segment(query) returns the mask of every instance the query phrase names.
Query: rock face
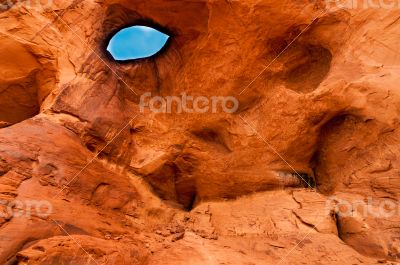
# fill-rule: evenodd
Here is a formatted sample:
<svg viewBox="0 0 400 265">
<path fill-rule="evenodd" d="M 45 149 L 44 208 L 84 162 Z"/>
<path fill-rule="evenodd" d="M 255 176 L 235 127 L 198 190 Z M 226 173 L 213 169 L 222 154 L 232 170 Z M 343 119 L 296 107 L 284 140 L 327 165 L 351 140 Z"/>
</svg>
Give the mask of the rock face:
<svg viewBox="0 0 400 265">
<path fill-rule="evenodd" d="M 189 1 L 170 0 L 56 0 L 51 1 L 1 1 L 0 30 L 0 264 L 7 264 L 301 264 L 395 264 L 400 255 L 400 217 L 398 200 L 400 195 L 400 102 L 399 7 L 372 3 L 350 7 L 318 0 L 260 1 L 208 0 Z M 112 60 L 105 49 L 110 36 L 119 29 L 136 24 L 153 26 L 170 34 L 171 40 L 167 48 L 155 57 L 122 64 Z M 197 98 L 228 97 L 238 100 L 238 108 L 233 114 L 217 106 L 213 112 L 179 111 L 178 105 L 165 113 L 156 113 L 148 102 L 143 106 L 143 97 L 181 97 L 182 93 Z"/>
</svg>

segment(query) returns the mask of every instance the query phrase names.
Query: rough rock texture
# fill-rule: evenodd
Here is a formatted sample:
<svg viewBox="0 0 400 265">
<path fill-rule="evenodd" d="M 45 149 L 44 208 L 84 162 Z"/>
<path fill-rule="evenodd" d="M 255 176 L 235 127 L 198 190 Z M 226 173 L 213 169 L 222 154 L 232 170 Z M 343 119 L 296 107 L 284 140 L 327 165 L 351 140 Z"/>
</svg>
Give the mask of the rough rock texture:
<svg viewBox="0 0 400 265">
<path fill-rule="evenodd" d="M 0 12 L 0 213 L 0 264 L 7 264 L 344 264 L 394 264 L 400 256 L 400 216 L 364 216 L 356 211 L 349 216 L 341 215 L 329 200 L 372 200 L 377 204 L 383 200 L 398 201 L 400 193 L 400 101 L 399 8 L 342 9 L 327 6 L 324 1 L 298 0 L 224 0 L 55 0 L 52 4 L 33 6 L 22 0 Z M 104 50 L 106 42 L 115 30 L 141 22 L 168 29 L 172 36 L 169 46 L 156 57 L 124 64 L 115 63 Z M 144 114 L 139 109 L 140 96 L 147 92 L 162 96 L 178 96 L 184 92 L 193 96 L 234 96 L 241 102 L 237 113 L 155 113 L 146 108 Z M 34 200 L 50 202 L 52 213 L 46 217 L 36 212 L 20 216 L 10 215 L 5 204 L 20 201 Z M 308 181 L 314 189 L 307 187 L 296 173 Z"/>
</svg>

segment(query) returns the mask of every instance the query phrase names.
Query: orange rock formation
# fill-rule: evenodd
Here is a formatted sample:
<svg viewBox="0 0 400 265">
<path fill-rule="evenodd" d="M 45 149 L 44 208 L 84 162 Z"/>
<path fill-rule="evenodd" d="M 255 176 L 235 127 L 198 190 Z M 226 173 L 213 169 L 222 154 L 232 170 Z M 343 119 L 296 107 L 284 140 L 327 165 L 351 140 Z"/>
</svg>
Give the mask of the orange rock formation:
<svg viewBox="0 0 400 265">
<path fill-rule="evenodd" d="M 400 217 L 398 203 L 400 192 L 400 131 L 399 123 L 400 105 L 399 7 L 343 7 L 323 1 L 297 0 L 240 0 L 55 0 L 51 3 L 44 1 L 1 1 L 0 26 L 0 264 L 228 264 L 232 265 L 295 264 L 395 264 L 400 254 Z M 169 31 L 172 41 L 163 52 L 152 58 L 123 64 L 115 62 L 105 52 L 106 42 L 116 30 L 140 23 L 147 23 Z M 209 97 L 216 96 L 235 97 L 240 104 L 237 112 L 195 113 L 155 113 L 146 107 L 143 112 L 139 106 L 142 94 L 149 93 L 161 97 L 187 95 Z M 364 207 L 355 207 L 345 215 L 337 205 L 344 202 L 369 204 L 367 214 Z"/>
</svg>

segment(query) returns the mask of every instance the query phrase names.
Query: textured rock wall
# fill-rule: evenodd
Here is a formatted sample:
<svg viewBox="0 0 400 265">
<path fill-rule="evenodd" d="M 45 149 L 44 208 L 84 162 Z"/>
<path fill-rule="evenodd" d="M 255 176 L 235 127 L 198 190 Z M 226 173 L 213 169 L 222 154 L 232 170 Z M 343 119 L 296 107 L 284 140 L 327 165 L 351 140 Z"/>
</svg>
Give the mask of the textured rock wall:
<svg viewBox="0 0 400 265">
<path fill-rule="evenodd" d="M 134 1 L 112 0 L 55 0 L 51 4 L 33 5 L 28 1 L 19 1 L 0 12 L 0 264 L 313 264 L 395 264 L 400 254 L 399 214 L 391 209 L 397 207 L 400 192 L 399 93 L 399 8 L 340 8 L 323 1 L 297 0 L 283 1 L 269 0 L 247 1 L 220 0 L 196 1 L 161 0 Z M 117 29 L 137 23 L 145 23 L 169 31 L 172 40 L 164 52 L 153 58 L 122 64 L 113 61 L 105 51 L 106 42 Z M 142 95 L 149 91 L 154 96 L 179 96 L 182 92 L 194 96 L 231 96 L 239 99 L 239 110 L 234 113 L 155 113 L 146 107 L 143 113 L 139 105 Z M 373 214 L 363 214 L 363 209 L 356 206 L 350 214 L 342 214 L 336 204 L 345 201 L 370 203 Z M 46 209 L 36 209 L 26 215 L 27 202 L 40 201 Z M 39 214 L 47 209 L 50 214 Z"/>
</svg>

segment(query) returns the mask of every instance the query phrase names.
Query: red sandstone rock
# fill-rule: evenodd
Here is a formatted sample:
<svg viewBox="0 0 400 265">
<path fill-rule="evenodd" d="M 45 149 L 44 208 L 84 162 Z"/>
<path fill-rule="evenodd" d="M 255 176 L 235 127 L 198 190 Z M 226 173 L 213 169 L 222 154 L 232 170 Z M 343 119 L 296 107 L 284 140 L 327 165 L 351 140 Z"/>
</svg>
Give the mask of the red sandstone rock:
<svg viewBox="0 0 400 265">
<path fill-rule="evenodd" d="M 372 213 L 379 213 L 383 201 L 397 204 L 400 192 L 399 167 L 399 102 L 399 8 L 372 8 L 340 9 L 323 1 L 235 1 L 211 0 L 205 1 L 149 0 L 55 1 L 51 4 L 33 5 L 25 1 L 17 1 L 0 12 L 0 264 L 312 264 L 395 264 L 400 254 L 399 212 L 390 215 L 365 213 L 361 207 L 344 216 L 336 205 L 342 202 L 371 202 Z M 115 30 L 141 21 L 167 29 L 172 33 L 170 46 L 156 57 L 124 64 L 112 61 L 105 51 L 106 42 Z M 240 103 L 238 112 L 196 113 L 154 113 L 148 107 L 141 113 L 140 98 L 146 91 L 155 96 L 234 96 Z M 37 209 L 34 202 L 46 207 Z"/>
</svg>

